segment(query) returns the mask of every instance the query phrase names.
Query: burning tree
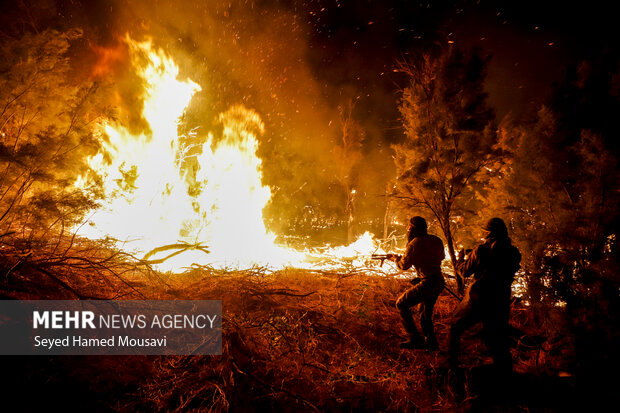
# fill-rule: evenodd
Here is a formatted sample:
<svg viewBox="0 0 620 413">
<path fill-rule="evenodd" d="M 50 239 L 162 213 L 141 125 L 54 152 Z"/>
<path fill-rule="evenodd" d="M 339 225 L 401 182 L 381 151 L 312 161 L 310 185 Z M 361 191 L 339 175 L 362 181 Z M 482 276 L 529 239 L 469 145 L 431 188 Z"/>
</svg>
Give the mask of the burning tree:
<svg viewBox="0 0 620 413">
<path fill-rule="evenodd" d="M 334 147 L 333 152 L 336 163 L 336 177 L 344 191 L 346 201 L 345 204 L 345 214 L 347 221 L 347 238 L 348 242 L 352 242 L 354 238 L 353 230 L 355 217 L 355 202 L 356 188 L 355 190 L 356 177 L 354 173 L 354 168 L 358 165 L 362 158 L 361 147 L 365 137 L 365 131 L 361 125 L 353 118 L 353 112 L 355 105 L 350 99 L 346 107 L 340 107 L 340 119 L 342 135 L 341 138 L 341 144 Z"/>
<path fill-rule="evenodd" d="M 475 216 L 474 210 L 478 201 L 477 193 L 484 189 L 486 174 L 496 166 L 498 153 L 495 148 L 496 136 L 494 125 L 494 113 L 487 105 L 483 84 L 485 76 L 486 61 L 474 53 L 466 55 L 451 47 L 437 57 L 427 54 L 414 61 L 400 64 L 400 70 L 408 76 L 409 84 L 403 91 L 400 107 L 405 133 L 405 142 L 394 146 L 397 175 L 393 195 L 404 209 L 416 209 L 425 211 L 436 220 L 445 238 L 453 267 L 456 268 L 455 233 L 457 218 L 465 221 Z M 459 290 L 463 288 L 463 281 L 458 278 Z"/>
<path fill-rule="evenodd" d="M 0 70 L 3 75 L 0 84 L 0 214 L 1 233 L 20 231 L 24 237 L 33 238 L 36 232 L 63 231 L 73 225 L 76 219 L 94 206 L 92 194 L 73 187 L 75 174 L 87 170 L 85 155 L 92 154 L 97 151 L 97 144 L 92 132 L 93 124 L 106 112 L 101 102 L 98 84 L 88 80 L 81 80 L 75 73 L 68 56 L 70 44 L 81 37 L 81 32 L 77 30 L 62 32 L 47 30 L 37 33 L 27 33 L 18 41 L 9 41 L 0 45 L 3 57 Z"/>
</svg>

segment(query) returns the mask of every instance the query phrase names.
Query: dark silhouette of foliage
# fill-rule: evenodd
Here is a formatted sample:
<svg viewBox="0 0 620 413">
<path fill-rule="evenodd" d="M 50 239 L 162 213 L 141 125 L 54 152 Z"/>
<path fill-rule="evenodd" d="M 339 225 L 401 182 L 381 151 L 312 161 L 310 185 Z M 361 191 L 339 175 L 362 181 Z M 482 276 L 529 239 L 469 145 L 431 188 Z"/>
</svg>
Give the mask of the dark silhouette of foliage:
<svg viewBox="0 0 620 413">
<path fill-rule="evenodd" d="M 522 265 L 527 298 L 542 321 L 549 309 L 559 304 L 565 306 L 567 323 L 575 349 L 575 367 L 582 373 L 611 366 L 618 362 L 617 352 L 619 311 L 618 288 L 620 281 L 618 246 L 618 211 L 620 199 L 615 127 L 607 120 L 603 122 L 600 115 L 619 105 L 618 96 L 613 95 L 612 80 L 617 72 L 617 64 L 605 68 L 605 74 L 582 70 L 578 78 L 569 74 L 564 85 L 558 85 L 556 98 L 550 104 L 539 109 L 533 119 L 520 124 L 507 118 L 501 124 L 501 146 L 509 155 L 503 172 L 490 181 L 494 198 L 488 202 L 493 213 L 506 216 L 511 224 L 514 240 L 525 253 Z M 581 67 L 593 67 L 597 64 L 585 63 Z"/>
</svg>

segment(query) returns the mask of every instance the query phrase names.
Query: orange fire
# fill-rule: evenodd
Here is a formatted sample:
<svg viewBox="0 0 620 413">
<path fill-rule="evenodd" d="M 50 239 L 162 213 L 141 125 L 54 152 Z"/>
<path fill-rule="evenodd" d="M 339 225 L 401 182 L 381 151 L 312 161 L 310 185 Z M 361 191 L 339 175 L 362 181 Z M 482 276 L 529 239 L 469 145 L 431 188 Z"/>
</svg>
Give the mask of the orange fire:
<svg viewBox="0 0 620 413">
<path fill-rule="evenodd" d="M 107 47 L 98 46 L 94 45 L 91 47 L 97 58 L 96 64 L 92 67 L 91 76 L 96 78 L 106 76 L 111 72 L 113 67 L 126 59 L 127 50 L 125 45 L 120 42 L 117 46 Z"/>
<path fill-rule="evenodd" d="M 278 246 L 274 242 L 276 236 L 265 229 L 262 212 L 271 195 L 270 189 L 262 184 L 261 159 L 256 156 L 257 138 L 264 130 L 263 122 L 255 111 L 241 106 L 234 106 L 219 116 L 224 134 L 216 140 L 212 133 L 200 137 L 196 132 L 182 140 L 178 134 L 178 123 L 193 95 L 202 88 L 189 79 L 180 81 L 178 66 L 161 50 L 156 50 L 150 41 L 138 42 L 127 37 L 125 41 L 128 46 L 133 66 L 145 83 L 142 116 L 150 126 L 150 133 L 135 135 L 120 123 L 109 121 L 99 125 L 104 150 L 89 160 L 89 164 L 103 184 L 106 197 L 104 203 L 89 219 L 88 225 L 81 226 L 80 234 L 92 238 L 112 237 L 122 243 L 122 247 L 157 263 L 160 269 L 176 271 L 196 263 L 224 267 L 247 267 L 257 264 L 280 268 L 286 266 L 306 266 L 310 254 Z M 354 256 L 376 252 L 376 244 L 369 233 L 356 243 L 344 249 L 335 249 L 328 252 L 334 257 Z M 196 171 L 190 175 L 184 166 L 189 156 L 195 158 Z M 76 185 L 85 186 L 91 177 L 80 177 Z"/>
</svg>

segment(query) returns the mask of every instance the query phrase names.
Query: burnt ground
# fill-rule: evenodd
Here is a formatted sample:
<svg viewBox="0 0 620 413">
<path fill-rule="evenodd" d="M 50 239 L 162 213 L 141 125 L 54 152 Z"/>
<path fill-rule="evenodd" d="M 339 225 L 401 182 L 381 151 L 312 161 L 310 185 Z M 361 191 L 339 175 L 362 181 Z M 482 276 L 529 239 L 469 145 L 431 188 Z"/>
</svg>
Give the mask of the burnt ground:
<svg viewBox="0 0 620 413">
<path fill-rule="evenodd" d="M 61 410 L 66 411 L 394 411 L 523 411 L 558 412 L 594 409 L 617 401 L 614 379 L 574 374 L 578 365 L 571 338 L 562 328 L 562 313 L 549 313 L 547 318 L 534 317 L 530 308 L 514 304 L 511 322 L 515 328 L 513 354 L 515 373 L 508 377 L 495 374 L 476 328 L 463 337 L 461 369 L 451 372 L 444 367 L 446 334 L 456 300 L 445 292 L 439 297 L 434 318 L 441 351 L 402 350 L 398 348 L 403 332 L 393 302 L 408 285 L 404 280 L 359 270 L 327 271 L 286 270 L 273 273 L 260 268 L 243 271 L 219 271 L 201 267 L 180 275 L 164 275 L 138 268 L 131 271 L 108 273 L 63 264 L 39 269 L 40 262 L 30 258 L 3 278 L 0 291 L 4 299 L 89 298 L 130 299 L 222 299 L 224 312 L 222 356 L 92 356 L 18 357 L 2 356 L 4 382 L 2 390 L 4 406 L 21 411 Z M 119 259 L 119 268 L 128 263 Z"/>
</svg>

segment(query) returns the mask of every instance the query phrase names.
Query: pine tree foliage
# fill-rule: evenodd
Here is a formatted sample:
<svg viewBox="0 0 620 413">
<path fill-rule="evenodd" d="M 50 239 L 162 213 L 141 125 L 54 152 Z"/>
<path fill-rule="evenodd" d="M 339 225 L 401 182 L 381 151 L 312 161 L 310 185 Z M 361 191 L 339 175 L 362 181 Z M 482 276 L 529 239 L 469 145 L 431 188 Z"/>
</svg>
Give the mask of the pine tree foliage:
<svg viewBox="0 0 620 413">
<path fill-rule="evenodd" d="M 524 251 L 522 265 L 526 297 L 541 320 L 558 304 L 566 307 L 566 319 L 581 372 L 599 377 L 601 368 L 617 362 L 617 345 L 620 341 L 617 326 L 620 319 L 620 301 L 618 297 L 620 266 L 618 243 L 618 211 L 620 204 L 618 161 L 610 130 L 591 118 L 609 109 L 610 98 L 589 100 L 583 96 L 595 96 L 587 87 L 587 82 L 575 83 L 569 80 L 569 85 L 564 85 L 564 90 L 572 85 L 574 99 L 567 98 L 559 105 L 543 106 L 530 121 L 519 123 L 506 118 L 500 126 L 500 145 L 507 155 L 503 173 L 489 182 L 494 197 L 488 202 L 488 210 L 508 218 L 514 242 Z M 580 114 L 577 107 L 590 108 Z"/>
<path fill-rule="evenodd" d="M 524 266 L 527 274 L 533 275 L 535 279 L 555 273 L 552 269 L 561 262 L 566 271 L 562 277 L 569 276 L 571 288 L 581 288 L 577 280 L 587 273 L 592 264 L 604 258 L 615 243 L 615 236 L 617 228 L 618 186 L 617 160 L 611 151 L 605 147 L 603 137 L 587 130 L 583 130 L 579 141 L 563 149 L 558 130 L 557 118 L 549 108 L 544 107 L 539 111 L 535 124 L 531 126 L 502 125 L 502 143 L 511 153 L 504 178 L 493 182 L 495 198 L 491 206 L 510 217 L 515 235 L 526 251 Z M 554 285 L 556 293 L 566 289 Z M 559 278 L 551 278 L 549 282 L 558 283 Z M 541 298 L 537 293 L 531 298 Z"/>
<path fill-rule="evenodd" d="M 410 78 L 410 84 L 403 91 L 400 107 L 405 133 L 405 141 L 394 146 L 397 175 L 393 195 L 407 211 L 418 211 L 437 222 L 445 238 L 453 265 L 456 265 L 455 246 L 455 232 L 475 216 L 488 175 L 498 167 L 498 154 L 493 112 L 486 103 L 487 96 L 483 87 L 485 75 L 486 61 L 473 52 L 467 55 L 452 48 L 435 57 L 427 54 L 417 61 L 401 64 L 401 70 Z"/>
</svg>

